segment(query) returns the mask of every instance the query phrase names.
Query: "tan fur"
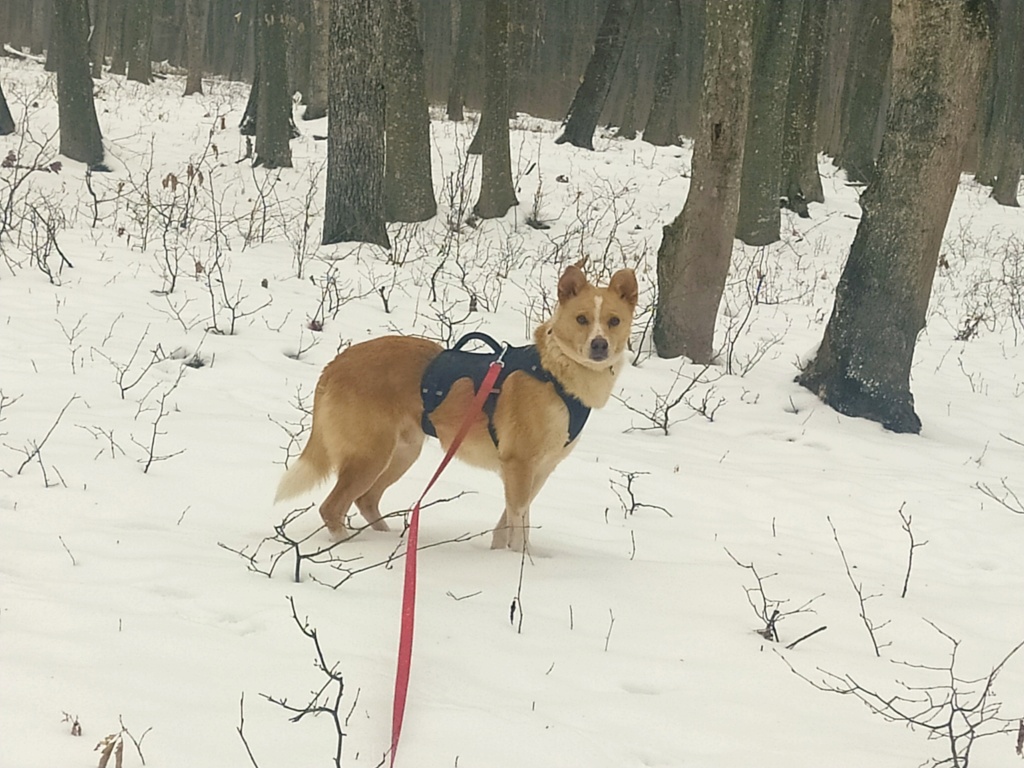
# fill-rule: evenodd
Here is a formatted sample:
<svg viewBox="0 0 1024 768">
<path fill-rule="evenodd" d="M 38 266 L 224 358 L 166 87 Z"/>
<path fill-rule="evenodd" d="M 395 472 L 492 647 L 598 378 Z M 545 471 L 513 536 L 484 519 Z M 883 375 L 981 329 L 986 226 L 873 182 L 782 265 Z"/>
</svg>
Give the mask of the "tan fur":
<svg viewBox="0 0 1024 768">
<path fill-rule="evenodd" d="M 378 508 L 382 493 L 409 469 L 422 448 L 420 380 L 429 362 L 443 349 L 435 342 L 412 337 L 388 336 L 357 344 L 342 352 L 324 369 L 315 392 L 311 436 L 298 461 L 282 476 L 275 501 L 295 496 L 333 474 L 336 484 L 319 509 L 328 530 L 339 539 L 347 536 L 346 517 L 353 502 L 373 529 L 388 530 Z M 504 486 L 505 508 L 493 532 L 492 548 L 510 547 L 522 552 L 527 546 L 531 503 L 554 468 L 576 444 L 565 445 L 569 415 L 551 383 L 543 383 L 520 371 L 506 378 L 493 417 L 500 444 L 495 448 L 487 428 L 486 416 L 479 413 L 457 455 L 462 460 L 500 473 Z M 558 284 L 559 303 L 552 317 L 537 328 L 534 336 L 543 364 L 568 392 L 593 409 L 606 404 L 622 366 L 637 298 L 637 283 L 632 270 L 619 270 L 605 288 L 591 285 L 577 266 L 565 270 Z M 472 382 L 461 378 L 430 418 L 446 451 L 462 423 L 474 395 Z"/>
</svg>

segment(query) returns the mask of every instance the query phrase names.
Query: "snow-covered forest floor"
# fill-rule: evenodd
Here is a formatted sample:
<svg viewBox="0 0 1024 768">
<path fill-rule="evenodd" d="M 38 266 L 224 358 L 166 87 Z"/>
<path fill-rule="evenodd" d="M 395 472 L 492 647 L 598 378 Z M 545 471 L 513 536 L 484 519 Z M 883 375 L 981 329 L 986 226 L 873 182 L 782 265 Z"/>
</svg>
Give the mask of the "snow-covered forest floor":
<svg viewBox="0 0 1024 768">
<path fill-rule="evenodd" d="M 501 220 L 462 224 L 474 202 L 480 161 L 465 154 L 474 126 L 434 120 L 431 139 L 440 215 L 425 224 L 391 226 L 392 252 L 357 244 L 319 247 L 326 161 L 325 123 L 301 123 L 291 170 L 251 169 L 237 128 L 248 86 L 210 80 L 205 96 L 183 99 L 177 77 L 142 86 L 106 76 L 96 90 L 111 172 L 91 174 L 57 155 L 55 87 L 38 64 L 4 62 L 0 75 L 20 131 L 0 139 L 0 202 L 7 224 L 0 250 L 0 767 L 94 766 L 97 741 L 121 735 L 126 766 L 330 766 L 339 742 L 329 713 L 291 723 L 286 705 L 301 708 L 327 683 L 322 702 L 340 714 L 343 766 L 377 766 L 388 747 L 402 577 L 399 534 L 367 531 L 316 559 L 305 556 L 330 544 L 314 509 L 326 488 L 285 507 L 270 503 L 281 470 L 302 446 L 318 371 L 346 344 L 393 331 L 450 340 L 471 329 L 521 344 L 549 310 L 560 269 L 584 256 L 595 280 L 622 266 L 636 266 L 642 287 L 632 367 L 534 504 L 531 558 L 489 550 L 488 532 L 502 510 L 499 478 L 453 463 L 424 511 L 415 659 L 399 766 L 652 766 L 905 768 L 970 752 L 972 765 L 1014 766 L 1018 718 L 1024 715 L 1024 652 L 1010 658 L 991 686 L 985 680 L 1024 637 L 1024 213 L 1000 207 L 964 176 L 948 225 L 926 329 L 916 348 L 912 386 L 924 427 L 920 436 L 896 435 L 829 409 L 792 380 L 820 340 L 859 214 L 856 190 L 822 158 L 827 201 L 804 220 L 783 211 L 783 241 L 763 249 L 737 247 L 717 328 L 721 363 L 710 368 L 654 357 L 648 335 L 661 229 L 680 211 L 688 189 L 689 150 L 597 137 L 595 153 L 553 144 L 558 125 L 524 117 L 513 122 L 511 146 L 520 204 Z M 383 503 L 399 514 L 415 500 L 442 455 L 434 442 Z M 935 726 L 974 724 L 975 743 L 874 714 L 857 695 Z M 343 691 L 315 666 L 317 647 L 298 625 L 309 627 Z"/>
</svg>

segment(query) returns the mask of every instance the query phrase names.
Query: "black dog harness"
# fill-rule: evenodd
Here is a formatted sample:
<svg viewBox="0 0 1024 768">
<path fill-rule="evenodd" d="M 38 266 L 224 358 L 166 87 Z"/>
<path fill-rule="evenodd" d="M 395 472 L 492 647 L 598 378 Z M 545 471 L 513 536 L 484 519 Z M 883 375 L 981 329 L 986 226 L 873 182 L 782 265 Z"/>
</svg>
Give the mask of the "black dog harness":
<svg viewBox="0 0 1024 768">
<path fill-rule="evenodd" d="M 579 399 L 565 391 L 559 381 L 542 366 L 539 352 L 535 345 L 505 348 L 486 333 L 472 332 L 461 337 L 453 348 L 441 352 L 427 367 L 421 381 L 421 393 L 424 409 L 421 421 L 423 432 L 436 438 L 436 430 L 428 417 L 446 397 L 455 381 L 468 377 L 478 391 L 490 364 L 503 355 L 503 368 L 499 374 L 493 390 L 484 402 L 483 410 L 488 420 L 488 430 L 494 445 L 498 446 L 498 439 L 493 420 L 496 405 L 504 379 L 513 372 L 522 371 L 545 383 L 550 382 L 568 410 L 569 422 L 567 445 L 579 436 L 591 411 Z M 463 351 L 462 347 L 472 341 L 480 341 L 490 347 L 493 352 L 481 353 Z"/>
</svg>

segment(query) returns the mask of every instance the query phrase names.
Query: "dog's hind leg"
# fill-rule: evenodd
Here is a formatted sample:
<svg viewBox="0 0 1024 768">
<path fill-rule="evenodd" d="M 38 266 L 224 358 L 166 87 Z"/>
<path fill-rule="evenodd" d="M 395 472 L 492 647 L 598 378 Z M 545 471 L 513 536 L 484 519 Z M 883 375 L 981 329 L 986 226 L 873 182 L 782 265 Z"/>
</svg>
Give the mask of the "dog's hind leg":
<svg viewBox="0 0 1024 768">
<path fill-rule="evenodd" d="M 320 514 L 329 532 L 337 539 L 347 538 L 349 534 L 346 525 L 346 516 L 352 504 L 370 490 L 388 466 L 390 456 L 389 451 L 345 457 L 339 468 L 335 485 L 320 507 Z"/>
<path fill-rule="evenodd" d="M 362 515 L 374 530 L 383 531 L 390 530 L 387 522 L 383 519 L 379 510 L 379 504 L 385 490 L 402 477 L 418 458 L 424 441 L 421 433 L 414 438 L 400 443 L 392 454 L 391 461 L 367 492 L 357 498 L 355 502 Z"/>
</svg>

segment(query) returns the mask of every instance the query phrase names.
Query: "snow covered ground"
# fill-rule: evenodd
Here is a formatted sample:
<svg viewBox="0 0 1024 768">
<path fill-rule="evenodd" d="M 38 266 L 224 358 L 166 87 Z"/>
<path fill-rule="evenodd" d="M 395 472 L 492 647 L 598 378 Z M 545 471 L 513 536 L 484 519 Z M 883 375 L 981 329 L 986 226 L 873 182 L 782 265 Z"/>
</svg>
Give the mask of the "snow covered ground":
<svg viewBox="0 0 1024 768">
<path fill-rule="evenodd" d="M 912 386 L 924 428 L 920 436 L 892 435 L 871 422 L 839 416 L 792 380 L 820 340 L 859 213 L 857 194 L 827 162 L 822 165 L 828 201 L 803 220 L 784 212 L 783 241 L 763 250 L 738 247 L 718 326 L 723 362 L 710 369 L 652 356 L 647 335 L 660 229 L 679 212 L 686 196 L 689 151 L 599 137 L 595 153 L 554 145 L 555 123 L 515 121 L 511 151 L 521 204 L 502 219 L 452 231 L 451 208 L 472 207 L 478 166 L 464 154 L 473 126 L 434 121 L 432 129 L 440 215 L 430 223 L 393 227 L 394 252 L 354 244 L 319 247 L 326 124 L 300 122 L 291 171 L 251 170 L 236 128 L 247 91 L 245 85 L 210 81 L 206 96 L 181 99 L 182 82 L 170 77 L 147 88 L 107 76 L 97 86 L 97 106 L 112 172 L 86 178 L 83 166 L 57 157 L 55 84 L 37 65 L 4 61 L 0 77 L 22 133 L 0 138 L 0 153 L 22 166 L 63 162 L 59 172 L 0 168 L 0 205 L 14 197 L 14 226 L 0 246 L 0 768 L 94 766 L 97 741 L 123 732 L 127 766 L 331 766 L 338 740 L 329 713 L 299 721 L 267 697 L 301 708 L 330 680 L 315 665 L 316 647 L 293 619 L 288 597 L 341 677 L 342 765 L 377 766 L 388 748 L 402 577 L 399 533 L 368 532 L 297 569 L 291 538 L 305 555 L 330 544 L 315 511 L 270 503 L 283 464 L 301 448 L 318 371 L 347 343 L 395 331 L 449 339 L 476 328 L 521 344 L 549 305 L 561 267 L 587 254 L 592 275 L 636 265 L 643 309 L 635 324 L 636 365 L 623 373 L 616 401 L 592 416 L 578 449 L 556 471 L 533 507 L 532 557 L 490 551 L 486 534 L 501 512 L 498 478 L 455 463 L 442 478 L 423 519 L 417 637 L 399 766 L 711 766 L 725 768 L 901 767 L 951 758 L 951 744 L 814 685 L 935 701 L 941 721 L 951 686 L 960 710 L 975 704 L 985 678 L 1024 637 L 1024 514 L 1007 489 L 1024 499 L 1024 215 L 998 206 L 966 176 L 953 206 L 926 330 L 917 344 Z M 1024 651 L 1006 662 L 985 700 L 1007 723 L 975 710 L 980 729 L 1012 731 L 973 742 L 975 765 L 1015 766 L 1018 717 L 1024 716 Z M 416 499 L 442 455 L 435 444 L 384 500 L 399 515 Z M 764 607 L 778 611 L 778 643 L 764 637 Z M 924 706 L 896 701 L 910 715 Z M 531 214 L 551 228 L 527 227 Z"/>
</svg>

